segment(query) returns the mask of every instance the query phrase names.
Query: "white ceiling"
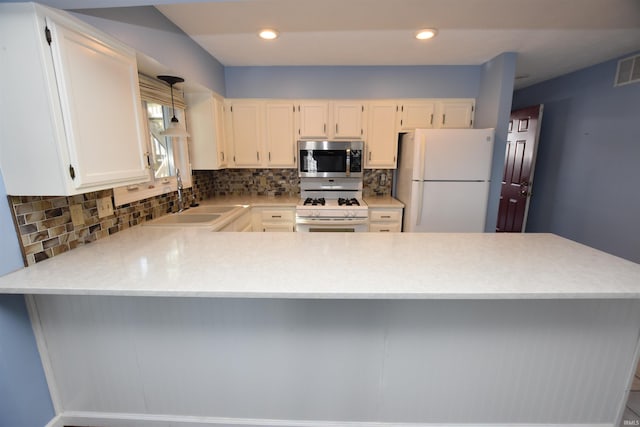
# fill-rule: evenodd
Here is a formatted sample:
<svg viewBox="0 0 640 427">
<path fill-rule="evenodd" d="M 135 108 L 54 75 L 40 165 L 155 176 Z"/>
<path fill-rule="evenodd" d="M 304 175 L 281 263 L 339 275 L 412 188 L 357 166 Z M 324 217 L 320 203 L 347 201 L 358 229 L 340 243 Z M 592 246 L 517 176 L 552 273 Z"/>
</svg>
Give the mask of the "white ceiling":
<svg viewBox="0 0 640 427">
<path fill-rule="evenodd" d="M 504 52 L 518 52 L 516 88 L 523 87 L 635 51 L 640 50 L 640 1 L 633 0 L 228 0 L 219 1 L 155 5 L 160 11 L 225 66 L 352 66 L 375 65 L 480 65 Z M 413 37 L 417 29 L 434 26 L 439 32 L 435 39 L 421 43 Z M 280 38 L 271 42 L 262 41 L 255 33 L 266 26 L 280 30 Z"/>
</svg>

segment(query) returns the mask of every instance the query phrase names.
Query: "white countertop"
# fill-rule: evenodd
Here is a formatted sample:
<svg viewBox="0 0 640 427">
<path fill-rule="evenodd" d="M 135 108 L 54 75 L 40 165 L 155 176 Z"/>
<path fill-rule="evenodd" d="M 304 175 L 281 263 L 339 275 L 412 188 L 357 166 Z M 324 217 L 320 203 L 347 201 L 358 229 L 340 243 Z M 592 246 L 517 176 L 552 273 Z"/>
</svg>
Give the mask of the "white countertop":
<svg viewBox="0 0 640 427">
<path fill-rule="evenodd" d="M 365 203 L 372 208 L 403 208 L 404 204 L 398 200 L 392 197 L 388 196 L 370 196 L 364 198 Z"/>
<path fill-rule="evenodd" d="M 191 228 L 174 228 L 134 227 L 0 278 L 0 293 L 50 294 L 285 298 L 436 299 L 597 298 L 640 298 L 640 265 L 550 234 L 304 233 L 217 233 Z"/>
</svg>

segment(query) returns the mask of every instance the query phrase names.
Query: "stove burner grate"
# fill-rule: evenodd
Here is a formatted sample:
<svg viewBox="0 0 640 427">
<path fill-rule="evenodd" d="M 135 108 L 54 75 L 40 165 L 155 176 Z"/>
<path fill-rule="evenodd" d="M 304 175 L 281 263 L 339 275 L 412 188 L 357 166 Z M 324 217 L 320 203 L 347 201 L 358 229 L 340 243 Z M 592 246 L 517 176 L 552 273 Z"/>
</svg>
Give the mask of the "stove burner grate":
<svg viewBox="0 0 640 427">
<path fill-rule="evenodd" d="M 304 201 L 303 205 L 306 206 L 310 205 L 313 206 L 317 206 L 319 205 L 324 206 L 325 204 L 325 199 L 323 198 L 306 198 Z"/>
<path fill-rule="evenodd" d="M 341 206 L 359 206 L 360 204 L 356 198 L 349 198 L 351 199 L 343 198 L 339 198 L 338 201 L 338 205 Z"/>
</svg>

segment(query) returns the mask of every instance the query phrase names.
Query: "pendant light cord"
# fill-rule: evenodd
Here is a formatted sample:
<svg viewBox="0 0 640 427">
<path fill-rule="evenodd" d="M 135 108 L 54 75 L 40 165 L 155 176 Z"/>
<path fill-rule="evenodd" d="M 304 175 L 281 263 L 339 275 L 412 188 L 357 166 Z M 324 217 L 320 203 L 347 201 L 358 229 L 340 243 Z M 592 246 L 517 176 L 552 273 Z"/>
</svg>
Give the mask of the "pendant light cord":
<svg viewBox="0 0 640 427">
<path fill-rule="evenodd" d="M 171 84 L 170 88 L 171 92 L 172 110 L 172 121 L 177 121 L 177 119 L 175 116 L 175 108 L 174 103 L 173 88 L 174 84 Z"/>
</svg>

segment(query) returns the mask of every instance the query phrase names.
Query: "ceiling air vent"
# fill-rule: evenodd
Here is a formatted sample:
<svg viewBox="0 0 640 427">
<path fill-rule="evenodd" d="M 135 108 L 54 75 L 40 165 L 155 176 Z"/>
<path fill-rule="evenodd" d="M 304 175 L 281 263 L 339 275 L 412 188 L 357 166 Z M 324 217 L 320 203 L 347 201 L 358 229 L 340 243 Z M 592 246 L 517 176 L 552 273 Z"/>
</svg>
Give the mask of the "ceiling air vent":
<svg viewBox="0 0 640 427">
<path fill-rule="evenodd" d="M 618 63 L 618 67 L 617 69 L 616 78 L 614 86 L 619 86 L 631 83 L 640 82 L 640 55 L 636 55 L 634 56 L 622 59 Z"/>
</svg>

